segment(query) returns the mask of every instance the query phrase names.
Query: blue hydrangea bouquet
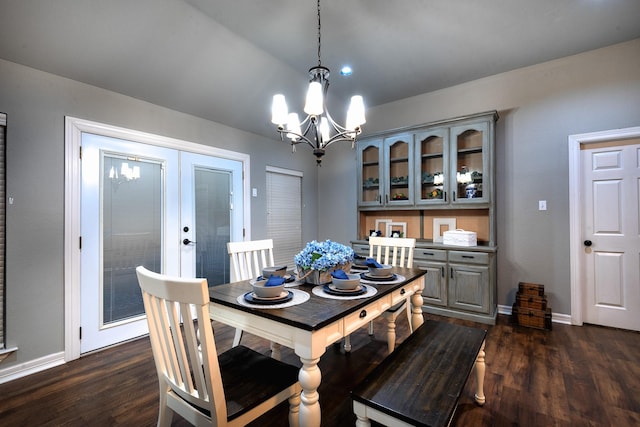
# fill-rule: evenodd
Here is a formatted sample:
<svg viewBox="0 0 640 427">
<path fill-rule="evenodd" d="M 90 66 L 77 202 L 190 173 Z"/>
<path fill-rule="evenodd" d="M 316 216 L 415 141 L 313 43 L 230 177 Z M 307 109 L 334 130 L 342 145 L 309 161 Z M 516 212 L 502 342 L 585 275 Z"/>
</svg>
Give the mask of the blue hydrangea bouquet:
<svg viewBox="0 0 640 427">
<path fill-rule="evenodd" d="M 352 248 L 330 240 L 319 242 L 314 240 L 306 244 L 308 245 L 293 258 L 298 269 L 299 280 L 304 279 L 307 283 L 318 284 L 331 283 L 331 272 L 340 269 L 348 273 L 355 255 Z"/>
</svg>

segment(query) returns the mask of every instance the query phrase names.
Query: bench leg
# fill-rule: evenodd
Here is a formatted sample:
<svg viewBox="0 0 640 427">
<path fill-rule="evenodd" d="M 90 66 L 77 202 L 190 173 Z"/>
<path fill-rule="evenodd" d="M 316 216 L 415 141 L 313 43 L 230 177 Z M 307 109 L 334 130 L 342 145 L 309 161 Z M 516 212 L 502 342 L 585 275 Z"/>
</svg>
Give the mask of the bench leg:
<svg viewBox="0 0 640 427">
<path fill-rule="evenodd" d="M 371 423 L 368 417 L 367 412 L 367 407 L 359 402 L 353 401 L 353 409 L 356 416 L 356 420 L 355 427 L 370 427 Z"/>
<path fill-rule="evenodd" d="M 476 359 L 475 366 L 476 375 L 477 383 L 477 388 L 475 396 L 476 403 L 481 406 L 484 405 L 486 399 L 485 398 L 483 386 L 484 386 L 485 368 L 485 342 L 483 341 L 481 348 Z"/>
<path fill-rule="evenodd" d="M 364 417 L 357 416 L 355 427 L 370 427 L 371 425 L 371 424 L 368 418 Z"/>
</svg>

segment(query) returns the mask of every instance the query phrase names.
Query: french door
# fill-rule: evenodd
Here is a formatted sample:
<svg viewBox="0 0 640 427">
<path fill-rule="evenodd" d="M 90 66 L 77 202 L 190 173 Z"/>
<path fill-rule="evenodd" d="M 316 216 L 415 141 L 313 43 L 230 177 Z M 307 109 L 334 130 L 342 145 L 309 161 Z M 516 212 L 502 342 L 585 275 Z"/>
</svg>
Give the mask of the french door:
<svg viewBox="0 0 640 427">
<path fill-rule="evenodd" d="M 225 248 L 228 241 L 242 239 L 243 217 L 242 162 L 89 133 L 82 133 L 81 193 L 81 225 L 82 247 L 80 259 L 80 314 L 82 333 L 79 352 L 84 353 L 146 334 L 147 328 L 142 299 L 135 272 L 137 266 L 142 265 L 153 271 L 185 277 L 206 277 L 210 285 L 229 282 L 228 256 Z"/>
</svg>

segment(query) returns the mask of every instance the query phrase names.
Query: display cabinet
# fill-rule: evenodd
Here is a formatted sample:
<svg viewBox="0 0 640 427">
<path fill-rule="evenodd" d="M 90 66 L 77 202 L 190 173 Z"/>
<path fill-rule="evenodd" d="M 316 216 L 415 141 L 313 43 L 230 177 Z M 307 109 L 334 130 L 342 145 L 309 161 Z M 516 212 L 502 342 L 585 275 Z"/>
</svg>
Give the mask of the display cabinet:
<svg viewBox="0 0 640 427">
<path fill-rule="evenodd" d="M 358 240 L 351 243 L 358 254 L 368 255 L 367 237 L 374 231 L 385 232 L 376 225 L 383 221 L 406 224 L 406 237 L 415 237 L 417 241 L 413 265 L 426 271 L 423 295 L 424 311 L 436 314 L 448 315 L 486 323 L 494 323 L 497 310 L 496 301 L 496 260 L 495 171 L 495 123 L 498 117 L 496 110 L 380 133 L 358 141 Z M 457 228 L 478 232 L 478 246 L 467 248 L 448 246 L 434 241 L 438 224 L 454 221 Z"/>
</svg>

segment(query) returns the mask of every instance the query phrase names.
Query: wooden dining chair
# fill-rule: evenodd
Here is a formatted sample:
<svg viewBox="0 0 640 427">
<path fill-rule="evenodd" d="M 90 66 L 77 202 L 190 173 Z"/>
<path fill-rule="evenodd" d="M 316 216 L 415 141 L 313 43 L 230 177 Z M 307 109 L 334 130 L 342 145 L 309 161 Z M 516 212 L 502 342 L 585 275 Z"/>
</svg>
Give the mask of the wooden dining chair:
<svg viewBox="0 0 640 427">
<path fill-rule="evenodd" d="M 262 274 L 262 269 L 266 267 L 270 267 L 274 266 L 273 243 L 273 239 L 263 239 L 265 240 L 227 242 L 227 250 L 230 258 L 231 274 L 231 282 L 254 279 Z M 240 328 L 236 330 L 233 342 L 233 346 L 239 345 L 243 332 Z"/>
<path fill-rule="evenodd" d="M 174 411 L 193 425 L 232 426 L 244 426 L 284 401 L 289 400 L 289 425 L 298 426 L 301 387 L 298 381 L 298 368 L 273 359 L 243 346 L 236 346 L 218 356 L 209 313 L 209 297 L 206 279 L 189 279 L 156 274 L 139 265 L 136 271 L 143 298 L 149 329 L 149 334 L 158 376 L 160 392 L 158 426 L 171 426 Z"/>
<path fill-rule="evenodd" d="M 369 258 L 374 258 L 379 263 L 400 267 L 412 268 L 414 252 L 416 242 L 416 238 L 399 238 L 371 236 L 369 239 Z M 386 310 L 383 316 L 388 321 L 387 338 L 389 352 L 391 353 L 395 347 L 396 336 L 395 329 L 395 323 L 398 316 L 402 313 L 403 309 L 406 311 L 410 332 L 413 332 L 411 319 L 410 306 L 406 300 Z M 348 336 L 345 342 L 345 350 L 350 351 L 350 340 Z M 373 322 L 369 322 L 369 334 L 373 336 Z"/>
</svg>

